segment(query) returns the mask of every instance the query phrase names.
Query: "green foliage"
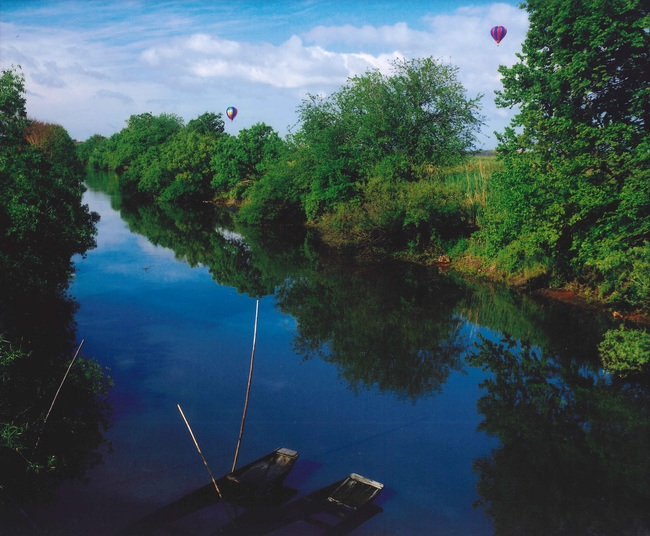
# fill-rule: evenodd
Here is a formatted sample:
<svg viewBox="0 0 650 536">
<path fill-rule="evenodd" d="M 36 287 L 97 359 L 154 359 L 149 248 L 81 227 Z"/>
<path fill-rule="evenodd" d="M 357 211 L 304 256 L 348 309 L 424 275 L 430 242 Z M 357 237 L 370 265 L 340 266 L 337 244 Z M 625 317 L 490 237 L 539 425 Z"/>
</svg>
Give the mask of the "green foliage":
<svg viewBox="0 0 650 536">
<path fill-rule="evenodd" d="M 484 212 L 487 202 L 487 195 L 492 175 L 496 172 L 501 170 L 501 162 L 497 160 L 495 156 L 472 156 L 467 161 L 455 166 L 445 167 L 437 173 L 448 184 L 453 184 L 463 193 L 464 205 L 472 227 L 477 228 L 479 218 Z"/>
<path fill-rule="evenodd" d="M 248 189 L 263 176 L 268 166 L 277 160 L 279 154 L 283 147 L 283 141 L 271 127 L 263 123 L 257 123 L 249 129 L 242 129 L 237 136 L 226 136 L 221 138 L 216 146 L 211 165 L 214 172 L 214 176 L 211 183 L 212 187 L 218 194 L 227 195 L 235 199 L 240 200 Z"/>
<path fill-rule="evenodd" d="M 459 162 L 473 145 L 475 131 L 481 123 L 481 118 L 477 115 L 480 97 L 467 100 L 463 86 L 456 80 L 457 69 L 437 62 L 430 58 L 425 59 L 394 61 L 392 75 L 384 75 L 378 70 L 369 71 L 364 75 L 351 78 L 345 86 L 328 97 L 310 96 L 299 109 L 302 127 L 296 135 L 296 143 L 309 147 L 313 158 L 311 188 L 304 203 L 308 219 L 312 220 L 343 203 L 361 196 L 359 186 L 377 175 L 415 181 L 419 176 L 418 171 L 423 165 L 440 166 Z"/>
<path fill-rule="evenodd" d="M 81 163 L 89 163 L 94 167 L 99 167 L 99 163 L 97 160 L 102 143 L 106 138 L 98 133 L 91 136 L 84 142 L 77 146 L 77 154 Z"/>
<path fill-rule="evenodd" d="M 132 115 L 127 122 L 127 127 L 120 131 L 116 139 L 116 143 L 110 168 L 120 171 L 129 167 L 137 157 L 151 147 L 161 144 L 184 126 L 182 118 L 174 114 L 163 113 L 155 117 L 150 112 L 137 115 Z"/>
<path fill-rule="evenodd" d="M 193 199 L 198 200 L 203 200 L 211 197 L 210 179 L 211 175 L 210 161 L 216 142 L 214 136 L 194 130 L 183 129 L 172 137 L 161 147 L 158 162 L 162 175 L 167 177 L 167 180 L 163 180 L 156 189 L 151 188 L 152 193 L 158 193 L 161 199 L 168 202 L 186 202 Z M 144 189 L 145 178 L 141 177 L 140 188 Z"/>
<path fill-rule="evenodd" d="M 498 96 L 499 105 L 519 108 L 511 127 L 499 136 L 499 148 L 504 170 L 495 174 L 490 185 L 488 205 L 481 220 L 482 231 L 477 237 L 484 245 L 484 253 L 506 270 L 542 272 L 560 282 L 576 279 L 600 288 L 602 297 L 647 307 L 648 299 L 642 288 L 647 284 L 648 258 L 642 260 L 650 234 L 650 196 L 647 172 L 650 162 L 650 92 L 646 81 L 650 78 L 650 15 L 640 1 L 562 0 L 533 0 L 523 5 L 529 14 L 530 28 L 517 64 L 501 68 L 504 89 Z M 640 282 L 631 269 L 633 265 L 642 275 Z"/>
<path fill-rule="evenodd" d="M 366 250 L 389 252 L 409 246 L 413 251 L 439 251 L 441 238 L 466 233 L 472 218 L 462 188 L 444 181 L 443 175 L 435 172 L 442 167 L 460 163 L 474 143 L 474 133 L 482 121 L 478 113 L 480 97 L 467 99 L 463 88 L 456 79 L 457 69 L 427 58 L 418 60 L 394 61 L 390 76 L 375 70 L 351 79 L 340 90 L 327 97 L 310 95 L 300 106 L 300 130 L 289 139 L 285 150 L 247 192 L 239 216 L 242 220 L 255 224 L 295 220 L 315 223 L 327 241 L 337 245 L 357 245 Z M 243 174 L 217 172 L 213 186 L 230 189 Z"/>
<path fill-rule="evenodd" d="M 207 112 L 189 121 L 186 127 L 188 131 L 197 133 L 205 136 L 220 137 L 224 132 L 225 125 L 221 114 L 215 114 L 211 112 Z"/>
<path fill-rule="evenodd" d="M 623 377 L 641 373 L 650 374 L 650 335 L 647 331 L 636 329 L 627 329 L 622 324 L 618 330 L 611 330 L 605 333 L 604 339 L 599 346 L 600 355 L 606 370 Z"/>
<path fill-rule="evenodd" d="M 259 226 L 272 222 L 276 224 L 286 223 L 291 224 L 301 223 L 304 219 L 304 215 L 301 209 L 301 190 L 299 185 L 303 182 L 299 179 L 300 170 L 295 161 L 287 161 L 280 158 L 277 162 L 270 164 L 261 180 L 252 184 L 246 194 L 246 199 L 237 212 L 237 220 L 242 223 Z"/>
<path fill-rule="evenodd" d="M 0 489 L 10 489 L 13 497 L 20 497 L 29 487 L 38 495 L 46 495 L 51 483 L 64 476 L 79 476 L 97 456 L 89 454 L 103 442 L 102 431 L 107 427 L 105 398 L 109 383 L 97 365 L 81 357 L 68 378 L 66 388 L 57 402 L 57 411 L 46 422 L 45 415 L 69 363 L 74 332 L 73 316 L 77 305 L 66 293 L 73 270 L 72 255 L 84 253 L 95 245 L 97 215 L 81 204 L 83 190 L 81 168 L 74 143 L 63 127 L 36 121 L 25 121 L 23 76 L 5 70 L 0 80 L 0 103 L 4 105 L 0 134 L 0 302 Z M 73 450 L 62 439 L 74 434 Z M 52 479 L 45 483 L 39 476 L 45 473 Z"/>
<path fill-rule="evenodd" d="M 10 70 L 3 70 L 0 79 L 0 149 L 16 145 L 22 137 L 25 129 L 28 123 L 26 114 L 25 83 L 24 75 L 14 68 Z"/>
<path fill-rule="evenodd" d="M 167 202 L 182 203 L 206 200 L 214 195 L 210 184 L 213 173 L 210 163 L 219 139 L 229 137 L 224 132 L 224 124 L 221 114 L 206 112 L 184 126 L 181 118 L 172 114 L 153 115 L 149 113 L 131 116 L 125 128 L 108 138 L 93 136 L 79 148 L 80 160 L 87 162 L 93 167 L 119 171 L 120 191 L 133 196 L 142 195 Z"/>
<path fill-rule="evenodd" d="M 20 136 L 15 135 L 16 125 L 7 119 L 1 124 L 6 130 L 0 131 L 0 137 L 3 141 L 0 147 L 0 286 L 6 289 L 15 288 L 19 281 L 26 288 L 39 288 L 44 292 L 58 293 L 63 291 L 73 270 L 71 258 L 74 254 L 83 254 L 95 245 L 97 214 L 89 212 L 87 205 L 80 204 L 83 191 L 81 167 L 76 156 L 74 143 L 62 126 L 32 122 L 30 128 Z M 0 88 L 1 101 L 22 107 L 26 102 L 16 92 L 24 91 L 21 75 L 8 71 L 4 71 Z M 10 110 L 4 110 L 5 117 L 26 128 L 27 124 L 23 123 L 24 109 Z M 37 129 L 40 133 L 28 140 Z"/>
</svg>

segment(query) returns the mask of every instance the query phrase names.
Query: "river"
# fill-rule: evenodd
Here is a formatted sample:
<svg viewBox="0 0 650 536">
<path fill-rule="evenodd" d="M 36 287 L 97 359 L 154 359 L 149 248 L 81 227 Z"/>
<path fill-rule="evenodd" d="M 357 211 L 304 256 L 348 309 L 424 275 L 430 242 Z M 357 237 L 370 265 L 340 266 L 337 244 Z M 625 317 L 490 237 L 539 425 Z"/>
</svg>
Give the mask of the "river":
<svg viewBox="0 0 650 536">
<path fill-rule="evenodd" d="M 27 504 L 2 534 L 88 535 L 110 535 L 211 480 L 178 408 L 180 404 L 211 471 L 218 477 L 231 469 L 239 434 L 255 333 L 254 370 L 238 466 L 282 446 L 299 452 L 299 459 L 284 483 L 300 497 L 355 472 L 385 485 L 375 502 L 380 509 L 352 533 L 359 536 L 537 534 L 619 534 L 642 524 L 649 464 L 647 407 L 601 372 L 596 348 L 612 319 L 597 312 L 528 297 L 505 288 L 463 281 L 437 270 L 400 263 L 368 263 L 327 251 L 307 234 L 292 231 L 281 236 L 233 226 L 226 217 L 215 218 L 211 206 L 197 216 L 169 207 L 125 207 L 109 175 L 91 174 L 83 201 L 100 214 L 96 249 L 75 261 L 76 274 L 69 292 L 80 304 L 75 318 L 85 357 L 97 359 L 114 381 L 109 400 L 112 410 L 102 460 L 79 479 L 62 483 L 46 504 Z M 223 507 L 212 507 L 175 525 L 187 534 L 214 534 L 225 520 Z"/>
</svg>

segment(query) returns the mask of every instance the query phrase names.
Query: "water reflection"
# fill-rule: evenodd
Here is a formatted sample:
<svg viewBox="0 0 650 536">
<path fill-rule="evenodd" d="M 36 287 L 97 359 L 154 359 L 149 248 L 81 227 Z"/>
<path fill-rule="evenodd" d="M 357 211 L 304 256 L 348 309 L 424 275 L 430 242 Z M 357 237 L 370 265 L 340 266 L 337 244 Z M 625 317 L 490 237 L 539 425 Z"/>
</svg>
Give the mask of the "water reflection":
<svg viewBox="0 0 650 536">
<path fill-rule="evenodd" d="M 171 249 L 177 258 L 191 266 L 206 266 L 215 282 L 254 297 L 272 295 L 277 310 L 294 318 L 293 348 L 302 358 L 333 363 L 344 380 L 357 391 L 376 389 L 412 403 L 444 390 L 456 370 L 471 374 L 480 367 L 490 374 L 482 386 L 487 391 L 479 403 L 481 429 L 501 442 L 492 454 L 475 460 L 480 498 L 477 503 L 493 520 L 497 534 L 623 534 L 649 527 L 647 484 L 650 474 L 648 386 L 618 384 L 600 377 L 596 348 L 611 318 L 528 297 L 496 286 L 460 281 L 427 268 L 396 263 L 375 265 L 343 259 L 322 246 L 306 231 L 260 231 L 234 226 L 226 213 L 216 214 L 210 205 L 198 214 L 167 206 L 132 206 L 114 196 L 111 201 L 131 230 L 146 237 L 153 244 Z M 410 502 L 421 500 L 431 510 L 432 493 L 428 488 L 424 499 L 413 491 Z M 487 336 L 476 351 L 471 346 L 477 331 Z M 500 339 L 509 335 L 516 345 L 499 345 Z"/>
<path fill-rule="evenodd" d="M 469 361 L 494 374 L 481 385 L 488 392 L 479 400 L 478 407 L 484 418 L 479 428 L 500 439 L 501 445 L 488 457 L 477 459 L 474 465 L 479 476 L 478 489 L 482 499 L 478 502 L 495 521 L 497 534 L 566 535 L 591 534 L 610 535 L 643 534 L 650 528 L 650 488 L 650 392 L 647 385 L 618 384 L 589 371 L 575 363 L 567 365 L 527 346 L 520 348 L 511 338 L 499 343 L 483 340 Z"/>
<path fill-rule="evenodd" d="M 110 408 L 107 397 L 110 381 L 96 362 L 81 357 L 76 361 L 63 385 L 62 381 L 76 349 L 74 315 L 77 309 L 76 301 L 63 294 L 44 294 L 27 286 L 16 289 L 4 287 L 0 308 L 0 331 L 7 339 L 0 338 L 1 349 L 13 358 L 0 362 L 0 489 L 0 503 L 20 503 L 49 500 L 57 487 L 66 480 L 83 478 L 88 469 L 100 463 L 109 446 L 103 437 L 110 424 Z"/>
<path fill-rule="evenodd" d="M 293 229 L 286 233 L 235 227 L 226 213 L 216 214 L 213 207 L 191 212 L 167 205 L 131 206 L 124 201 L 118 208 L 131 231 L 146 236 L 152 244 L 174 250 L 176 258 L 192 266 L 206 266 L 215 281 L 254 297 L 275 294 L 276 307 L 298 321 L 293 349 L 306 358 L 317 357 L 336 364 L 342 376 L 356 389 L 375 387 L 412 400 L 439 391 L 451 372 L 462 368 L 461 357 L 467 343 L 460 333 L 464 322 L 453 311 L 466 290 L 451 279 L 439 277 L 437 270 L 404 263 L 383 263 L 380 270 L 371 264 L 359 264 L 341 259 L 304 231 Z"/>
<path fill-rule="evenodd" d="M 414 401 L 423 396 L 440 391 L 451 372 L 462 368 L 461 356 L 466 348 L 467 340 L 461 330 L 464 324 L 461 318 L 454 314 L 454 308 L 464 291 L 451 280 L 439 277 L 435 270 L 397 263 L 383 265 L 381 271 L 366 265 L 323 264 L 298 280 L 286 281 L 276 292 L 277 307 L 298 320 L 293 349 L 306 358 L 317 357 L 337 365 L 341 375 L 356 390 L 375 386 L 382 391 L 392 391 L 400 397 Z"/>
</svg>

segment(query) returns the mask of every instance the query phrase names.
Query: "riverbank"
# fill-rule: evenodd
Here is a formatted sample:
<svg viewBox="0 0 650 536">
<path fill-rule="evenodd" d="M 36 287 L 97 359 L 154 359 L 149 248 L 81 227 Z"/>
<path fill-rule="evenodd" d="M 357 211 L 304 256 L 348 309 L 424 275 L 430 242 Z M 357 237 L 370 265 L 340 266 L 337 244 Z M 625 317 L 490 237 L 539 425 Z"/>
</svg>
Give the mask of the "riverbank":
<svg viewBox="0 0 650 536">
<path fill-rule="evenodd" d="M 610 313 L 613 317 L 630 323 L 640 327 L 650 327 L 650 311 L 638 309 L 630 309 L 621 304 L 609 303 L 597 296 L 594 290 L 577 282 L 572 282 L 560 287 L 553 287 L 548 285 L 544 277 L 526 278 L 521 276 L 513 276 L 492 268 L 485 268 L 481 260 L 472 256 L 463 256 L 456 259 L 444 259 L 449 261 L 441 264 L 441 268 L 447 271 L 452 270 L 465 277 L 486 281 L 499 282 L 535 296 L 565 303 L 578 307 L 584 310 L 605 311 Z"/>
</svg>

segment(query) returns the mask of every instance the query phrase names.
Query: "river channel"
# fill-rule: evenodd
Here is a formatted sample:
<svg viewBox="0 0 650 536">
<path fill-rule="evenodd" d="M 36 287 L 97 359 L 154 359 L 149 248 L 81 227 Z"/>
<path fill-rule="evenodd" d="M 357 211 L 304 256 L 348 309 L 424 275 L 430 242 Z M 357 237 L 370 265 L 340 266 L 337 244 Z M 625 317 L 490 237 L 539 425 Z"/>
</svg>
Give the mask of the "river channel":
<svg viewBox="0 0 650 536">
<path fill-rule="evenodd" d="M 602 373 L 596 350 L 605 329 L 615 326 L 609 315 L 525 296 L 510 289 L 464 281 L 430 268 L 398 263 L 364 262 L 329 252 L 304 233 L 293 230 L 278 234 L 234 227 L 226 216 L 215 217 L 213 206 L 198 215 L 167 207 L 126 207 L 116 190 L 114 176 L 90 174 L 84 200 L 99 215 L 97 247 L 75 261 L 76 275 L 69 291 L 80 305 L 75 317 L 84 355 L 106 367 L 114 383 L 108 399 L 112 410 L 101 459 L 83 478 L 62 483 L 45 504 L 28 504 L 4 534 L 91 535 L 110 535 L 210 481 L 210 477 L 179 411 L 181 407 L 211 472 L 218 477 L 231 470 L 240 431 L 255 334 L 254 367 L 238 465 L 246 464 L 281 446 L 297 451 L 300 457 L 284 483 L 298 498 L 354 473 L 384 484 L 373 515 L 351 533 L 357 535 L 615 534 L 635 528 L 643 517 L 649 461 L 646 406 Z M 218 504 L 175 525 L 184 534 L 218 534 L 219 524 L 229 521 Z M 300 528 L 290 534 L 321 534 Z"/>
</svg>

